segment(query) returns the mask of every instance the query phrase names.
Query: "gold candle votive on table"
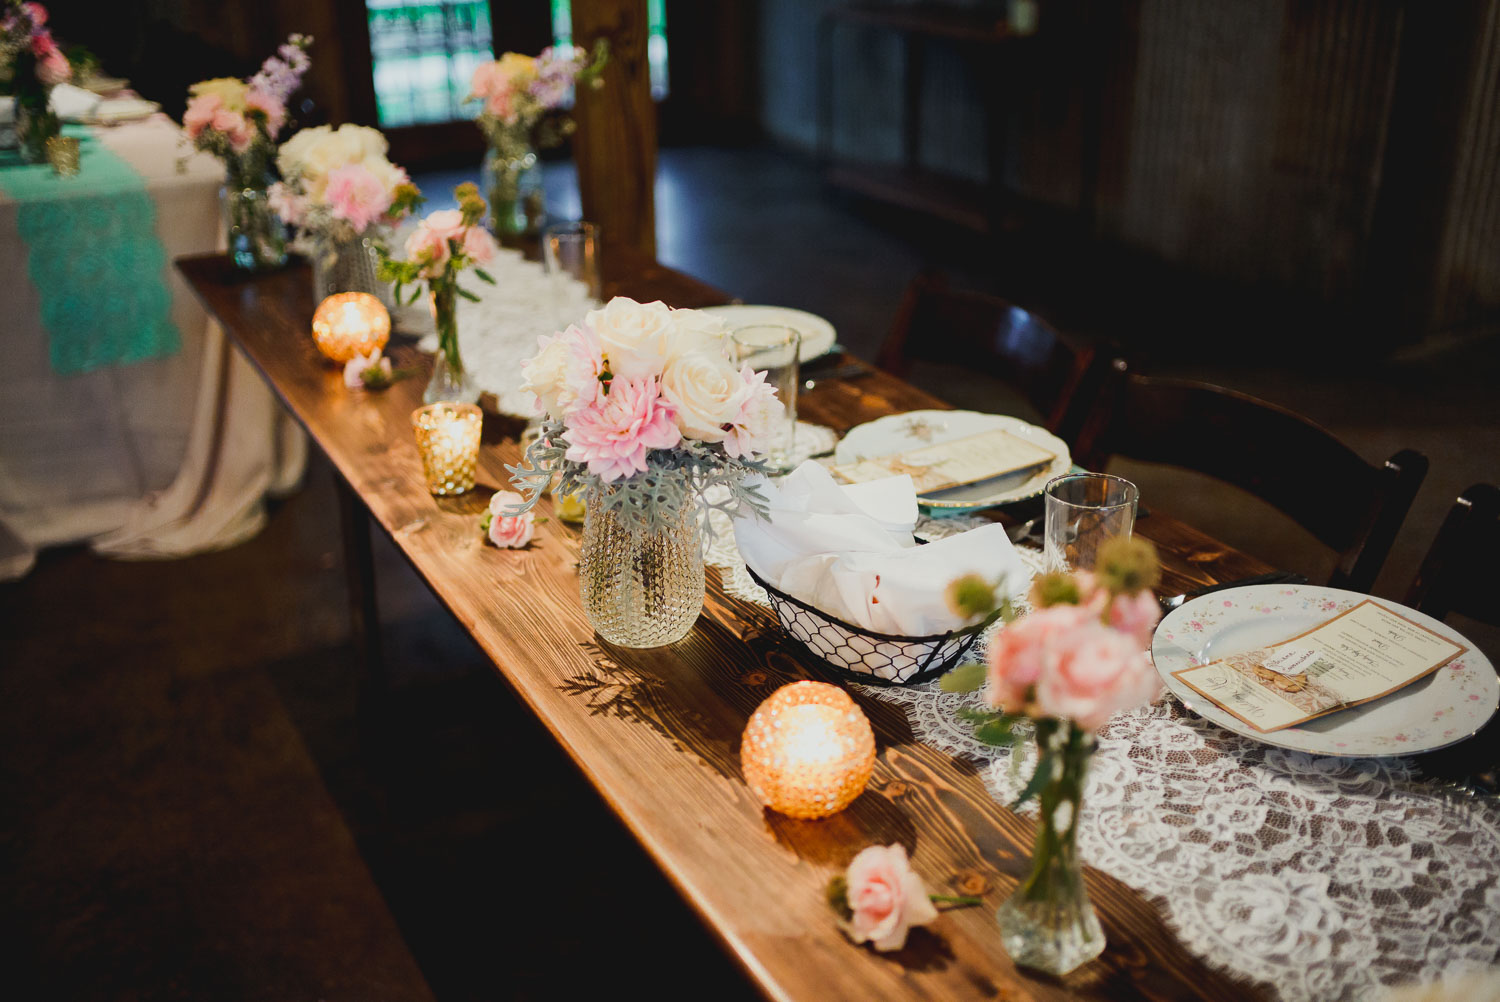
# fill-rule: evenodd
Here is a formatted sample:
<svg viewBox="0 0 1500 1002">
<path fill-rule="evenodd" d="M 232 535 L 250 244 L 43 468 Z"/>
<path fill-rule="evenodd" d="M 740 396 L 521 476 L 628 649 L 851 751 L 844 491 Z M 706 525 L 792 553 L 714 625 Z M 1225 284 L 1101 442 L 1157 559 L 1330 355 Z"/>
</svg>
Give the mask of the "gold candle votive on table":
<svg viewBox="0 0 1500 1002">
<path fill-rule="evenodd" d="M 362 292 L 345 292 L 326 297 L 315 312 L 312 324 L 314 340 L 322 354 L 335 363 L 345 364 L 358 356 L 367 356 L 377 349 L 383 349 L 389 340 L 391 325 L 389 312 L 376 296 Z"/>
<path fill-rule="evenodd" d="M 478 405 L 442 402 L 421 407 L 413 413 L 412 420 L 429 492 L 436 496 L 461 494 L 473 488 L 481 438 L 482 413 Z"/>
<path fill-rule="evenodd" d="M 875 757 L 874 735 L 866 716 L 843 689 L 823 682 L 801 681 L 780 688 L 754 711 L 743 734 L 741 753 L 742 766 L 746 782 L 761 802 L 779 813 L 806 819 L 824 818 L 845 808 L 864 790 L 872 771 Z"/>
<path fill-rule="evenodd" d="M 46 156 L 55 173 L 64 177 L 76 176 L 80 170 L 81 152 L 79 139 L 75 137 L 61 136 L 51 136 L 46 141 Z"/>
</svg>

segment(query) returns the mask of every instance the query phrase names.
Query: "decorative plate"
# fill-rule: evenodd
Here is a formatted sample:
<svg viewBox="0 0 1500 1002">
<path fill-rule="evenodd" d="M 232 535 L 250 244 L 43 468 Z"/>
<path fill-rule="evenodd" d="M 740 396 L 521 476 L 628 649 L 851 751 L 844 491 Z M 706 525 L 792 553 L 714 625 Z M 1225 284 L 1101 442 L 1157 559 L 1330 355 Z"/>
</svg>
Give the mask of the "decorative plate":
<svg viewBox="0 0 1500 1002">
<path fill-rule="evenodd" d="M 1172 677 L 1171 672 L 1289 639 L 1372 596 L 1339 589 L 1307 585 L 1257 585 L 1215 592 L 1190 600 L 1164 617 L 1152 640 L 1152 656 L 1164 683 L 1189 709 L 1224 728 L 1269 745 L 1325 756 L 1386 756 L 1416 754 L 1459 742 L 1480 730 L 1500 706 L 1500 680 L 1489 660 L 1471 643 L 1446 624 L 1394 602 L 1378 598 L 1376 602 L 1470 649 L 1431 675 L 1380 699 L 1278 731 L 1260 733 Z"/>
<path fill-rule="evenodd" d="M 731 330 L 741 327 L 764 324 L 784 325 L 797 331 L 801 337 L 799 360 L 804 363 L 832 351 L 836 341 L 836 331 L 829 321 L 808 312 L 786 307 L 738 304 L 708 307 L 702 311 L 721 318 Z"/>
<path fill-rule="evenodd" d="M 1056 458 L 1046 467 L 1029 473 L 1025 471 L 918 496 L 918 502 L 935 515 L 960 513 L 1019 501 L 1038 495 L 1051 478 L 1069 472 L 1072 464 L 1067 444 L 1043 428 L 1010 416 L 968 411 L 921 410 L 883 417 L 851 429 L 837 446 L 833 459 L 840 464 L 892 454 L 966 437 L 995 429 L 1002 429 L 1054 453 Z"/>
</svg>

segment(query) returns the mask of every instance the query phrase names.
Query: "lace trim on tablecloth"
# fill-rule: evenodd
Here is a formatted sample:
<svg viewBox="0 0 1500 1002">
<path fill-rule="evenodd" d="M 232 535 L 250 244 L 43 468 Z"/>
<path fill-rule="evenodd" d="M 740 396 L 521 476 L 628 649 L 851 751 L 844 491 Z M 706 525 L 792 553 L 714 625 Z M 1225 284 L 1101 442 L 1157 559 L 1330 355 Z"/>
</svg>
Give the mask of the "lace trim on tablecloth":
<svg viewBox="0 0 1500 1002">
<path fill-rule="evenodd" d="M 1168 695 L 1155 704 L 1116 715 L 1101 733 L 1081 814 L 1080 849 L 1085 861 L 1150 897 L 1189 950 L 1215 967 L 1260 984 L 1287 1002 L 1353 1002 L 1378 995 L 1391 985 L 1484 969 L 1500 961 L 1500 801 L 1465 796 L 1424 782 L 1409 759 L 1326 758 L 1266 746 L 1202 720 Z M 1000 803 L 1011 804 L 1029 777 L 1036 752 L 1029 742 L 1010 749 L 983 745 L 955 715 L 955 708 L 980 696 L 944 694 L 931 682 L 904 688 L 861 686 L 863 693 L 904 708 L 916 740 L 978 764 L 985 786 Z M 711 545 L 705 562 L 720 569 L 726 592 L 765 605 L 727 530 Z M 933 538 L 970 528 L 981 519 L 962 517 L 918 522 L 918 534 Z M 1035 572 L 1039 555 L 1019 549 Z"/>
</svg>

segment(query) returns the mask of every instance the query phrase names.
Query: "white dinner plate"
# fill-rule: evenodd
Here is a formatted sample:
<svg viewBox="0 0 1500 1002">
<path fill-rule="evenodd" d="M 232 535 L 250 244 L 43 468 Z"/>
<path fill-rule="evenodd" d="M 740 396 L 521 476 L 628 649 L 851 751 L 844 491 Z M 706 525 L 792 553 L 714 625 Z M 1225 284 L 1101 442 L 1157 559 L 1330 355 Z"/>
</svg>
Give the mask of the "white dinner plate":
<svg viewBox="0 0 1500 1002">
<path fill-rule="evenodd" d="M 1500 704 L 1500 680 L 1489 660 L 1470 642 L 1446 624 L 1394 602 L 1377 598 L 1377 603 L 1468 648 L 1466 652 L 1431 675 L 1385 697 L 1292 727 L 1266 733 L 1259 732 L 1172 677 L 1172 672 L 1290 639 L 1372 596 L 1328 587 L 1283 584 L 1247 586 L 1215 592 L 1190 600 L 1165 616 L 1155 632 L 1151 649 L 1155 665 L 1165 684 L 1189 709 L 1224 728 L 1269 745 L 1325 756 L 1384 756 L 1413 754 L 1444 747 L 1469 737 L 1485 725 Z"/>
<path fill-rule="evenodd" d="M 952 514 L 1024 500 L 1040 493 L 1050 479 L 1071 470 L 1071 458 L 1066 443 L 1045 429 L 1010 416 L 969 411 L 921 410 L 886 416 L 851 429 L 835 448 L 834 461 L 841 464 L 898 453 L 1001 428 L 1054 454 L 1056 459 L 1039 471 L 1021 472 L 918 496 L 919 503 L 935 513 Z"/>
<path fill-rule="evenodd" d="M 159 111 L 161 106 L 157 102 L 131 97 L 107 98 L 100 101 L 85 119 L 86 123 L 106 125 L 142 120 L 149 117 Z"/>
<path fill-rule="evenodd" d="M 799 360 L 804 363 L 832 351 L 836 341 L 836 333 L 832 324 L 825 319 L 804 311 L 786 307 L 736 304 L 708 307 L 702 311 L 721 318 L 731 330 L 741 327 L 764 324 L 784 325 L 797 331 L 801 337 Z"/>
</svg>

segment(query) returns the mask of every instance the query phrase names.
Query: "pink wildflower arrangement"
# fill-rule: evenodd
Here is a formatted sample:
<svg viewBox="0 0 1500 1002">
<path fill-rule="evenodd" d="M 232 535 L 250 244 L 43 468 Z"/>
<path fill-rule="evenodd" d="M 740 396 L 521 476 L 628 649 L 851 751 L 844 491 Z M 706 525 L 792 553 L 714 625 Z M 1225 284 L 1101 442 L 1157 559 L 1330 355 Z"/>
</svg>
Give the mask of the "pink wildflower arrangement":
<svg viewBox="0 0 1500 1002">
<path fill-rule="evenodd" d="M 287 103 L 310 65 L 306 50 L 312 40 L 308 36 L 293 34 L 249 81 L 232 78 L 217 78 L 193 84 L 183 120 L 184 131 L 195 148 L 212 153 L 229 164 L 232 173 L 262 173 L 287 118 Z"/>
<path fill-rule="evenodd" d="M 297 228 L 300 238 L 330 254 L 333 243 L 345 243 L 370 234 L 382 240 L 391 228 L 421 204 L 422 198 L 404 170 L 387 160 L 388 142 L 375 128 L 347 124 L 336 128 L 322 126 L 299 130 L 278 149 L 277 164 L 283 179 L 270 187 L 268 194 L 271 206 L 285 223 Z"/>
<path fill-rule="evenodd" d="M 480 124 L 486 133 L 497 127 L 520 127 L 530 130 L 545 113 L 563 108 L 577 83 L 597 84 L 607 57 L 607 48 L 602 42 L 592 55 L 582 48 L 571 46 L 550 46 L 535 57 L 508 51 L 497 60 L 478 65 L 472 75 L 468 100 L 481 102 Z"/>
<path fill-rule="evenodd" d="M 707 314 L 617 297 L 563 332 L 539 338 L 538 353 L 522 363 L 523 389 L 533 394 L 544 424 L 523 465 L 510 470 L 530 503 L 560 474 L 559 494 L 593 491 L 647 524 L 661 525 L 676 517 L 713 482 L 730 487 L 727 511 L 747 502 L 759 510 L 764 502 L 742 481 L 764 467 L 757 456 L 782 407 L 764 375 L 730 360 L 724 325 Z"/>
</svg>

